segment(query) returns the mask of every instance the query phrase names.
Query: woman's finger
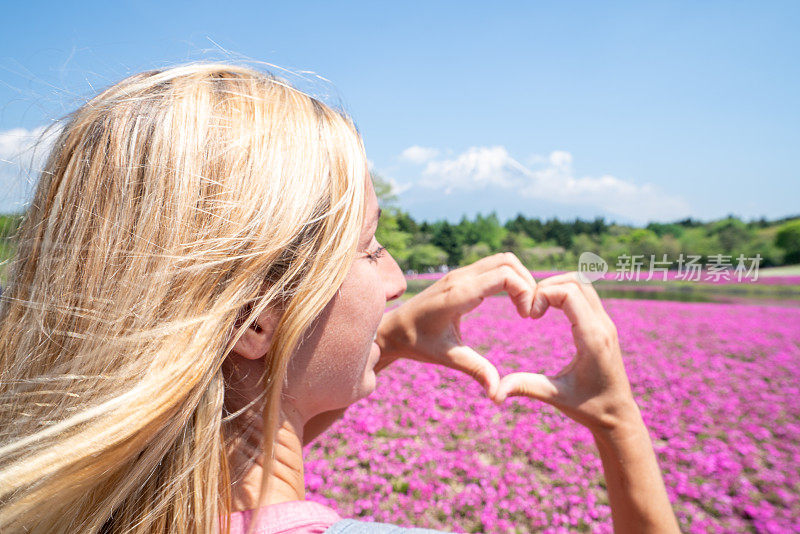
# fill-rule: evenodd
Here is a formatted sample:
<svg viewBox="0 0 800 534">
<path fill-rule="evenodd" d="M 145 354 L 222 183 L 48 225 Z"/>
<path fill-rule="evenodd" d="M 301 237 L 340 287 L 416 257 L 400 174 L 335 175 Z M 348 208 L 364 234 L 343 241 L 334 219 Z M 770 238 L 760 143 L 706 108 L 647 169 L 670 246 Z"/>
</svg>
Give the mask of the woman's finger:
<svg viewBox="0 0 800 534">
<path fill-rule="evenodd" d="M 482 258 L 470 264 L 452 271 L 447 274 L 468 274 L 474 276 L 498 267 L 508 262 L 508 259 L 504 253 L 496 253 Z"/>
<path fill-rule="evenodd" d="M 475 307 L 485 298 L 494 295 L 502 291 L 506 291 L 516 307 L 520 317 L 529 317 L 535 293 L 535 289 L 518 274 L 514 269 L 507 265 L 501 265 L 496 268 L 479 275 L 469 284 L 463 288 L 463 296 L 470 310 Z"/>
<path fill-rule="evenodd" d="M 447 351 L 448 361 L 448 366 L 469 375 L 479 383 L 484 389 L 489 397 L 493 399 L 496 397 L 498 387 L 500 380 L 499 374 L 496 368 L 491 362 L 468 346 L 465 345 L 453 346 L 453 347 Z"/>
<path fill-rule="evenodd" d="M 597 313 L 601 320 L 608 328 L 616 329 L 593 285 L 589 282 L 585 282 L 579 277 L 577 272 L 570 272 L 544 279 L 540 283 L 546 286 L 564 282 L 573 283 L 582 291 L 593 310 Z"/>
<path fill-rule="evenodd" d="M 510 252 L 506 252 L 502 254 L 504 254 L 506 258 L 509 263 L 523 278 L 535 288 L 537 284 L 530 270 L 525 267 L 516 255 Z"/>
<path fill-rule="evenodd" d="M 539 286 L 547 286 L 565 283 L 573 283 L 583 292 L 592 308 L 597 312 L 605 313 L 602 303 L 596 291 L 591 283 L 581 281 L 575 272 L 570 272 L 545 278 L 539 281 Z"/>
<path fill-rule="evenodd" d="M 563 311 L 570 321 L 575 332 L 576 328 L 578 333 L 584 335 L 593 332 L 601 318 L 593 309 L 583 292 L 574 284 L 569 282 L 546 285 L 539 283 L 531 310 L 531 318 L 539 318 L 544 314 L 548 307 L 553 306 Z"/>
<path fill-rule="evenodd" d="M 474 277 L 502 266 L 507 265 L 514 269 L 517 273 L 533 287 L 535 288 L 536 282 L 532 274 L 522 263 L 517 256 L 510 252 L 498 253 L 481 259 L 469 265 L 462 267 L 451 272 L 453 275 L 460 276 L 465 275 Z"/>
<path fill-rule="evenodd" d="M 552 379 L 542 374 L 526 372 L 517 372 L 506 375 L 502 378 L 498 387 L 497 392 L 493 399 L 494 403 L 501 404 L 508 396 L 526 396 L 538 399 L 549 404 L 556 404 L 559 392 L 556 378 Z"/>
</svg>

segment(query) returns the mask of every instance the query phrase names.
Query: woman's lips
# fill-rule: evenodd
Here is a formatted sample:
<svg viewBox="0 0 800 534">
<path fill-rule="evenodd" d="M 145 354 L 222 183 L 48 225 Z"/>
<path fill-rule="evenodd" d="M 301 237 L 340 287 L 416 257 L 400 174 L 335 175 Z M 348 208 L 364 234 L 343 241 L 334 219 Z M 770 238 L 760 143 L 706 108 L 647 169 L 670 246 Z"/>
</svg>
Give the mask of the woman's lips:
<svg viewBox="0 0 800 534">
<path fill-rule="evenodd" d="M 374 349 L 370 351 L 370 356 L 372 356 L 373 351 L 375 355 L 374 360 L 376 364 L 379 359 L 380 359 L 381 352 L 380 347 L 376 342 L 371 343 L 374 347 Z"/>
</svg>

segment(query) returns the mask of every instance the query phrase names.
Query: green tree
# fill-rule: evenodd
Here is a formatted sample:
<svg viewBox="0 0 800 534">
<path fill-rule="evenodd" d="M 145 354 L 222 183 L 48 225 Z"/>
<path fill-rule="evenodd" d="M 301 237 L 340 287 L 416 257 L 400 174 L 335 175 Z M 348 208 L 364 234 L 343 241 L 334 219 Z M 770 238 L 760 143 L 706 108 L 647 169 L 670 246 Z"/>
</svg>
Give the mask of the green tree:
<svg viewBox="0 0 800 534">
<path fill-rule="evenodd" d="M 785 252 L 784 261 L 787 263 L 800 263 L 800 218 L 786 223 L 780 227 L 776 234 L 775 244 Z"/>
<path fill-rule="evenodd" d="M 407 259 L 410 253 L 410 248 L 415 239 L 413 230 L 417 228 L 416 224 L 410 216 L 402 211 L 397 205 L 397 197 L 394 193 L 391 184 L 375 171 L 370 172 L 373 184 L 382 212 L 376 232 L 376 240 L 389 251 L 402 268 L 407 269 Z"/>
<path fill-rule="evenodd" d="M 407 232 L 400 230 L 398 220 L 398 214 L 392 209 L 385 209 L 382 213 L 376 233 L 376 240 L 389 251 L 402 268 L 407 268 L 406 261 L 410 252 L 410 248 L 413 241 L 413 235 Z"/>
<path fill-rule="evenodd" d="M 464 255 L 459 266 L 465 266 L 471 264 L 491 254 L 490 248 L 486 243 L 480 242 L 476 244 L 467 246 L 466 245 Z"/>
<path fill-rule="evenodd" d="M 579 256 L 584 252 L 592 252 L 599 255 L 600 253 L 600 245 L 593 237 L 586 233 L 580 233 L 572 237 L 572 243 L 570 249 L 572 251 Z"/>
<path fill-rule="evenodd" d="M 10 214 L 0 215 L 0 284 L 5 286 L 8 266 L 8 260 L 14 255 L 16 248 L 16 243 L 14 238 L 22 221 L 24 214 L 19 213 L 17 214 Z"/>
<path fill-rule="evenodd" d="M 431 243 L 446 252 L 448 256 L 447 265 L 459 265 L 463 255 L 463 249 L 460 237 L 457 232 L 457 227 L 450 225 L 446 220 L 441 223 L 435 225 Z"/>
<path fill-rule="evenodd" d="M 721 248 L 716 236 L 708 234 L 705 228 L 701 226 L 695 227 L 687 227 L 679 240 L 681 244 L 681 251 L 686 255 L 700 255 L 702 258 L 701 262 L 706 262 L 710 255 L 722 253 Z"/>
<path fill-rule="evenodd" d="M 518 214 L 516 218 L 508 220 L 505 226 L 506 229 L 511 232 L 524 232 L 529 237 L 538 242 L 542 242 L 546 240 L 545 232 L 543 225 L 539 219 L 527 219 L 522 214 Z"/>
<path fill-rule="evenodd" d="M 410 215 L 404 212 L 400 211 L 397 214 L 397 221 L 399 230 L 413 235 L 419 232 L 419 226 L 413 219 Z"/>
<path fill-rule="evenodd" d="M 503 251 L 508 251 L 514 253 L 518 258 L 522 259 L 526 250 L 536 245 L 535 241 L 529 237 L 523 232 L 511 232 L 509 231 L 503 239 L 501 243 L 501 247 Z"/>
<path fill-rule="evenodd" d="M 711 224 L 710 232 L 716 235 L 722 249 L 719 253 L 732 254 L 746 251 L 748 243 L 753 239 L 753 234 L 742 221 L 734 217 L 729 217 Z"/>
<path fill-rule="evenodd" d="M 428 243 L 411 247 L 407 260 L 408 269 L 409 268 L 419 272 L 431 268 L 437 269 L 442 265 L 446 264 L 448 256 L 444 251 L 432 244 Z"/>
<path fill-rule="evenodd" d="M 778 246 L 775 241 L 778 228 L 773 226 L 757 230 L 753 239 L 748 244 L 748 251 L 744 252 L 746 257 L 754 257 L 756 253 L 761 254 L 762 260 L 759 265 L 762 267 L 776 266 L 786 264 L 785 257 L 786 251 Z M 737 256 L 732 258 L 733 262 L 737 261 Z"/>
<path fill-rule="evenodd" d="M 650 222 L 646 227 L 647 229 L 652 231 L 660 237 L 667 235 L 671 235 L 675 237 L 680 237 L 683 233 L 684 227 L 678 224 L 674 223 L 662 223 Z"/>
<path fill-rule="evenodd" d="M 20 213 L 18 214 L 8 214 L 0 215 L 0 239 L 8 239 L 13 237 L 16 233 L 22 221 L 24 214 Z"/>
<path fill-rule="evenodd" d="M 544 225 L 544 231 L 545 239 L 554 241 L 557 245 L 566 249 L 571 245 L 572 237 L 572 232 L 570 227 L 554 218 L 547 221 Z"/>
<path fill-rule="evenodd" d="M 474 230 L 479 237 L 479 241 L 487 244 L 493 253 L 502 251 L 502 241 L 508 231 L 500 224 L 497 214 L 493 211 L 489 216 L 485 217 L 480 214 L 477 215 L 474 223 Z"/>
<path fill-rule="evenodd" d="M 380 206 L 383 207 L 397 207 L 398 196 L 394 193 L 392 184 L 375 171 L 370 171 L 370 175 L 372 180 L 374 189 Z"/>
<path fill-rule="evenodd" d="M 462 245 L 469 246 L 477 244 L 481 238 L 477 227 L 475 223 L 471 221 L 464 215 L 456 227 L 457 234 L 461 237 Z"/>
<path fill-rule="evenodd" d="M 649 261 L 651 255 L 659 259 L 663 253 L 660 249 L 660 242 L 657 235 L 652 231 L 642 228 L 637 228 L 628 234 L 626 241 L 629 247 L 629 254 L 634 255 L 642 255 L 645 261 Z"/>
</svg>

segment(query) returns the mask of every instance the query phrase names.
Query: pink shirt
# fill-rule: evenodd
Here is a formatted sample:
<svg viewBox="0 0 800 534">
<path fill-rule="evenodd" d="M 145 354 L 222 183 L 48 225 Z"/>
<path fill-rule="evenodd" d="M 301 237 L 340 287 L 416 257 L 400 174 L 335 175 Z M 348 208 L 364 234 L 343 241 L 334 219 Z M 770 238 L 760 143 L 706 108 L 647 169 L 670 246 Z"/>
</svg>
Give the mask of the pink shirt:
<svg viewBox="0 0 800 534">
<path fill-rule="evenodd" d="M 342 519 L 334 509 L 312 501 L 290 501 L 269 505 L 261 508 L 257 518 L 256 528 L 252 531 L 256 534 L 322 534 L 334 523 Z M 231 527 L 230 534 L 245 534 L 252 520 L 253 510 L 233 512 L 230 516 Z"/>
</svg>

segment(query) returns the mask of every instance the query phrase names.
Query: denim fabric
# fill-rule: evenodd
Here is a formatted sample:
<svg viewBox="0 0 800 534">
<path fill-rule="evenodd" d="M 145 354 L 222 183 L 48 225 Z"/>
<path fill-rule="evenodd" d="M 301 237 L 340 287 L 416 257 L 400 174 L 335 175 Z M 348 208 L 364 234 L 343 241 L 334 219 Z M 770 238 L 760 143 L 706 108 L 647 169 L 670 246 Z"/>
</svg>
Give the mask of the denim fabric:
<svg viewBox="0 0 800 534">
<path fill-rule="evenodd" d="M 446 534 L 446 531 L 435 530 L 419 528 L 406 528 L 386 523 L 364 521 L 360 521 L 352 519 L 343 519 L 333 524 L 326 530 L 324 534 Z"/>
</svg>

